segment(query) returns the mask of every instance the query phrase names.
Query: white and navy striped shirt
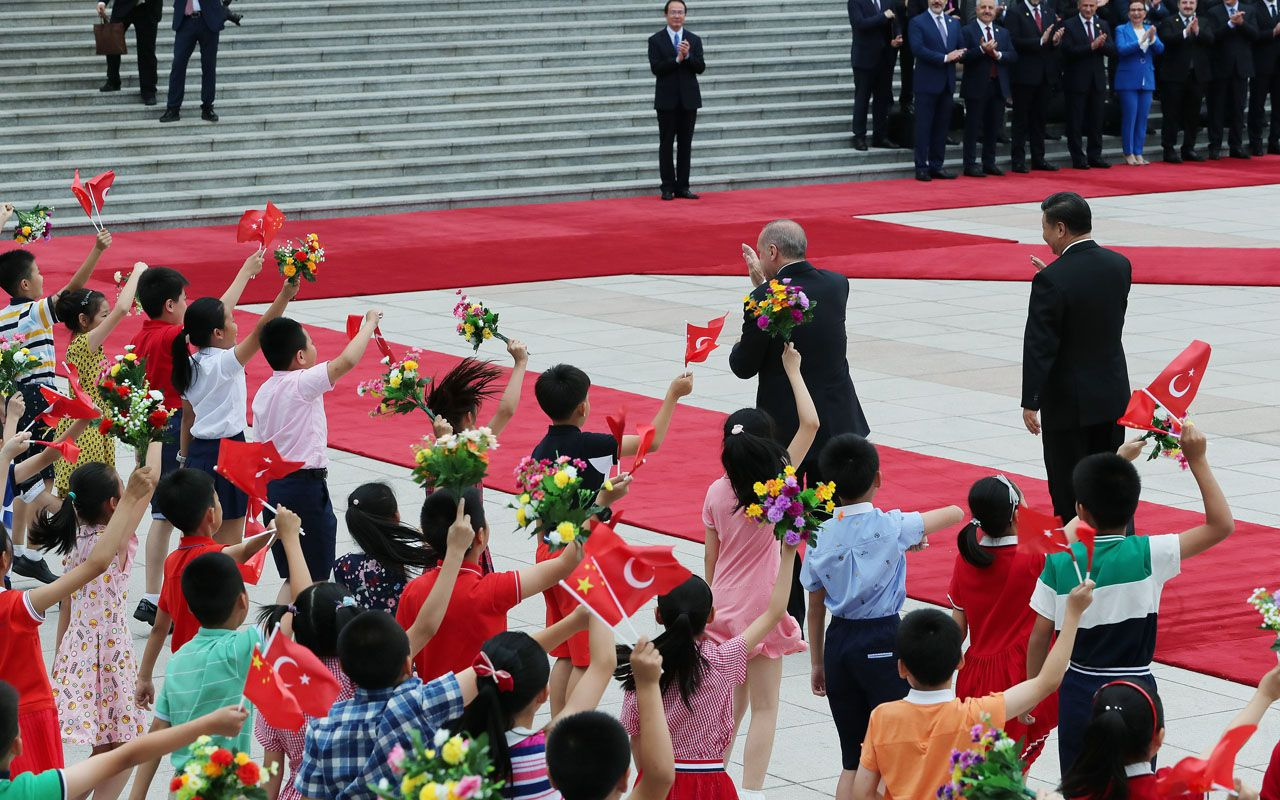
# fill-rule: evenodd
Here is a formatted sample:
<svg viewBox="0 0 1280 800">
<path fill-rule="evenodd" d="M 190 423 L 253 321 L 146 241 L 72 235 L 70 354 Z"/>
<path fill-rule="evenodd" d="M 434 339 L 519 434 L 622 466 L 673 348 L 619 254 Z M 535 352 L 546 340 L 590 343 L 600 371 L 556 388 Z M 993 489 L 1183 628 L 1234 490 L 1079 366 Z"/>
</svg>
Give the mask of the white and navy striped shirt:
<svg viewBox="0 0 1280 800">
<path fill-rule="evenodd" d="M 58 321 L 54 311 L 54 300 L 51 296 L 34 300 L 11 298 L 10 303 L 0 311 L 0 336 L 11 339 L 18 335 L 24 338 L 23 344 L 41 361 L 34 369 L 21 375 L 17 382 L 52 386 L 54 382 L 54 372 L 56 357 L 54 341 L 54 326 Z"/>
</svg>

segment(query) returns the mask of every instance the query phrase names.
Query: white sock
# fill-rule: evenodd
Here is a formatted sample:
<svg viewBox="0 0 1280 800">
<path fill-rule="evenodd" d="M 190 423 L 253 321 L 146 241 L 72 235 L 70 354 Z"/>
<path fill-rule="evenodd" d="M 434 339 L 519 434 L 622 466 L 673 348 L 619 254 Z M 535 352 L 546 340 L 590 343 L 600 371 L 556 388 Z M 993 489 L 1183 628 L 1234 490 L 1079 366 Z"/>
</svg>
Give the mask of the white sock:
<svg viewBox="0 0 1280 800">
<path fill-rule="evenodd" d="M 154 604 L 158 604 L 159 596 L 158 592 L 157 594 L 144 593 L 143 599 L 148 601 Z"/>
<path fill-rule="evenodd" d="M 765 795 L 763 791 L 759 790 L 753 790 L 739 789 L 738 793 L 740 800 L 765 800 Z"/>
<path fill-rule="evenodd" d="M 15 558 L 21 557 L 25 557 L 27 552 L 27 547 L 23 544 L 14 543 L 12 546 L 13 550 L 13 554 Z"/>
</svg>

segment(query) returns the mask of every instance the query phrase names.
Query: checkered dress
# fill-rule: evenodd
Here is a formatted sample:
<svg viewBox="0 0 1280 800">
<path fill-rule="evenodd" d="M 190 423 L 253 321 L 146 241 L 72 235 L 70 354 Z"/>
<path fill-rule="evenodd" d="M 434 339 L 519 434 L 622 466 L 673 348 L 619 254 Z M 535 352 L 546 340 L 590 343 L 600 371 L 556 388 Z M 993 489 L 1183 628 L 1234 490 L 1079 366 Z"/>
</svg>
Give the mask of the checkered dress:
<svg viewBox="0 0 1280 800">
<path fill-rule="evenodd" d="M 269 724 L 262 715 L 258 714 L 255 719 L 254 734 L 257 741 L 267 751 L 282 752 L 286 757 L 287 768 L 292 772 L 286 773 L 279 795 L 279 800 L 300 800 L 302 796 L 295 789 L 292 781 L 293 773 L 297 771 L 302 758 L 305 739 L 305 727 L 295 731 L 277 728 Z M 354 694 L 354 686 L 341 668 L 340 662 L 335 658 L 326 658 L 321 661 L 339 683 L 340 691 L 335 702 L 350 700 Z M 317 719 L 308 716 L 308 720 Z"/>
</svg>

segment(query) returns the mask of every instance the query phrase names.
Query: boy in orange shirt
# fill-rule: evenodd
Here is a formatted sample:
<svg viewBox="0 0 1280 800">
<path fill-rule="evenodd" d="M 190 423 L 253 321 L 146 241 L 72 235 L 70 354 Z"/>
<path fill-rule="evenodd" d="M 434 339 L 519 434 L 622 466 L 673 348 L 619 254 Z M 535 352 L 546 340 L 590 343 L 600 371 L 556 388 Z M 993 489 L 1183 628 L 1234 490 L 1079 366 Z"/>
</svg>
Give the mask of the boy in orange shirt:
<svg viewBox="0 0 1280 800">
<path fill-rule="evenodd" d="M 962 664 L 963 633 L 947 613 L 934 609 L 916 610 L 903 619 L 897 637 L 898 671 L 911 687 L 906 699 L 882 704 L 873 710 L 853 788 L 853 800 L 910 800 L 935 796 L 938 787 L 948 782 L 951 752 L 972 747 L 971 729 L 988 716 L 991 727 L 1002 727 L 1007 719 L 1027 713 L 1058 688 L 1066 671 L 1081 616 L 1092 600 L 1093 581 L 1085 581 L 1069 594 L 1062 630 L 1039 674 L 1002 692 L 981 698 L 957 699 L 952 685 L 955 672 Z"/>
</svg>

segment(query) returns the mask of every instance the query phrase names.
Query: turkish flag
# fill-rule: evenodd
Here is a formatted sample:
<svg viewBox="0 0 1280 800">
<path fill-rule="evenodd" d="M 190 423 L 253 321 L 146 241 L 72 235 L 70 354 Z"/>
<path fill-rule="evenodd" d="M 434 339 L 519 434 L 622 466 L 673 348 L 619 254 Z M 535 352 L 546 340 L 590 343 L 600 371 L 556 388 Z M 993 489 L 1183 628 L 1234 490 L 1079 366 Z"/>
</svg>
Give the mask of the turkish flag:
<svg viewBox="0 0 1280 800">
<path fill-rule="evenodd" d="M 626 406 L 623 406 L 617 416 L 606 416 L 606 422 L 617 444 L 617 451 L 620 455 L 623 445 L 623 440 L 625 436 L 628 411 Z"/>
<path fill-rule="evenodd" d="M 392 362 L 398 362 L 397 358 L 382 334 L 379 327 L 375 327 L 372 340 L 382 354 Z M 363 324 L 364 315 L 353 314 L 347 316 L 346 330 L 349 341 L 355 338 Z"/>
<path fill-rule="evenodd" d="M 73 396 L 68 397 L 44 386 L 39 387 L 41 392 L 49 406 L 39 417 L 49 426 L 53 427 L 64 418 L 93 420 L 103 416 L 86 393 L 81 389 L 79 372 L 74 365 L 63 363 L 69 375 L 69 385 Z"/>
<path fill-rule="evenodd" d="M 74 175 L 73 181 L 70 188 L 72 193 L 76 198 L 86 214 L 93 221 L 93 209 L 88 191 L 85 188 L 80 178 L 78 169 L 76 169 Z"/>
<path fill-rule="evenodd" d="M 637 450 L 631 469 L 633 475 L 639 467 L 645 463 L 646 457 L 652 446 L 656 433 L 655 428 L 651 425 L 643 425 L 638 427 L 637 432 L 640 439 Z"/>
<path fill-rule="evenodd" d="M 1228 730 L 1214 747 L 1207 759 L 1187 756 L 1171 767 L 1160 771 L 1156 778 L 1156 794 L 1161 797 L 1175 798 L 1218 790 L 1232 790 L 1234 786 L 1234 769 L 1236 756 L 1257 729 L 1257 725 L 1245 725 Z"/>
<path fill-rule="evenodd" d="M 244 541 L 248 541 L 256 536 L 266 536 L 270 537 L 264 546 L 246 561 L 238 565 L 243 581 L 251 585 L 257 585 L 260 581 L 265 567 L 266 557 L 270 549 L 275 536 L 274 531 L 267 533 L 264 527 L 251 516 L 247 516 Z"/>
<path fill-rule="evenodd" d="M 306 722 L 300 703 L 261 651 L 259 645 L 255 644 L 247 677 L 242 694 L 255 705 L 267 723 L 278 729 L 298 731 Z"/>
<path fill-rule="evenodd" d="M 1197 394 L 1211 355 L 1211 346 L 1203 341 L 1194 339 L 1145 389 L 1134 392 L 1124 414 L 1117 423 L 1125 426 L 1145 430 L 1155 430 L 1152 426 L 1152 418 L 1157 406 L 1163 407 L 1173 418 L 1173 435 L 1180 434 L 1182 420 L 1186 417 L 1189 406 Z"/>
<path fill-rule="evenodd" d="M 1048 555 L 1070 550 L 1070 544 L 1063 529 L 1063 523 L 1059 517 L 1044 514 L 1028 507 L 1019 507 L 1017 511 L 1016 524 L 1018 542 L 1016 548 L 1018 552 L 1034 555 Z"/>
<path fill-rule="evenodd" d="M 712 351 L 718 347 L 717 342 L 727 318 L 727 313 L 720 318 L 709 321 L 706 326 L 702 326 L 686 323 L 686 342 L 685 367 L 690 363 L 704 363 Z"/>
<path fill-rule="evenodd" d="M 295 697 L 304 714 L 314 717 L 326 717 L 340 693 L 340 683 L 317 656 L 304 646 L 296 643 L 277 630 L 269 644 L 266 654 L 266 658 L 284 688 L 295 693 Z"/>
<path fill-rule="evenodd" d="M 109 170 L 94 177 L 87 182 L 86 186 L 92 206 L 96 208 L 100 219 L 106 196 L 113 184 L 116 176 L 113 170 Z"/>
<path fill-rule="evenodd" d="M 283 460 L 272 442 L 242 442 L 229 439 L 221 439 L 218 461 L 215 470 L 252 499 L 264 506 L 268 505 L 266 494 L 267 484 L 273 480 L 284 477 L 303 467 L 305 463 Z"/>
<path fill-rule="evenodd" d="M 42 445 L 60 452 L 62 459 L 72 464 L 76 462 L 80 453 L 80 449 L 73 441 L 52 442 L 35 440 L 30 443 L 34 445 Z"/>
<path fill-rule="evenodd" d="M 636 612 L 654 597 L 672 590 L 692 577 L 692 573 L 675 559 L 672 547 L 628 545 L 607 523 L 595 523 L 584 547 L 584 560 L 561 584 L 574 598 L 611 626 L 616 626 Z"/>
<path fill-rule="evenodd" d="M 1145 390 L 1140 390 L 1132 393 L 1131 398 L 1122 417 L 1117 420 L 1118 425 L 1138 430 L 1153 431 L 1159 433 L 1164 433 L 1153 426 L 1154 415 L 1158 405 L 1154 398 Z M 1180 423 L 1176 420 L 1170 419 L 1171 435 L 1180 435 L 1181 429 Z"/>
<path fill-rule="evenodd" d="M 258 241 L 265 250 L 285 223 L 285 216 L 281 210 L 268 200 L 265 211 L 259 211 L 255 209 L 247 210 L 243 213 L 237 228 L 237 242 L 243 242 Z"/>
<path fill-rule="evenodd" d="M 1078 542 L 1084 545 L 1087 555 L 1087 561 L 1086 574 L 1091 573 L 1092 562 L 1095 546 L 1096 530 L 1082 521 L 1078 525 L 1075 531 L 1075 536 Z"/>
</svg>

